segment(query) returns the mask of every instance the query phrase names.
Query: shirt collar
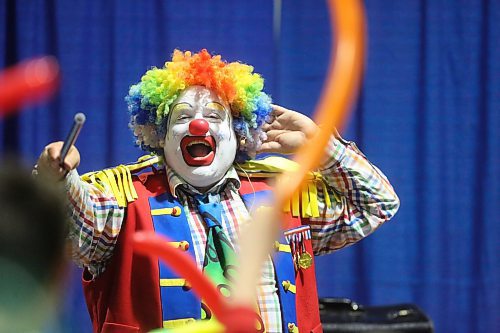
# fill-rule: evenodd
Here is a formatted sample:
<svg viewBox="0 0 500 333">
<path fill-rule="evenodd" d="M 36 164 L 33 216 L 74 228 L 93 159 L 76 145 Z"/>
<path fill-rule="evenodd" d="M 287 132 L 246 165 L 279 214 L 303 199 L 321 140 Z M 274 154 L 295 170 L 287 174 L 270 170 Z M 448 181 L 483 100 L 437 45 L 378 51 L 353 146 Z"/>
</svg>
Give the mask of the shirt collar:
<svg viewBox="0 0 500 333">
<path fill-rule="evenodd" d="M 166 164 L 165 169 L 170 191 L 173 196 L 177 198 L 176 189 L 183 189 L 190 193 L 195 194 L 201 194 L 198 190 L 188 183 L 176 173 L 176 172 Z M 236 189 L 240 189 L 241 183 L 236 171 L 232 165 L 228 170 L 224 177 L 210 188 L 206 193 L 218 193 L 228 184 L 232 184 Z"/>
</svg>

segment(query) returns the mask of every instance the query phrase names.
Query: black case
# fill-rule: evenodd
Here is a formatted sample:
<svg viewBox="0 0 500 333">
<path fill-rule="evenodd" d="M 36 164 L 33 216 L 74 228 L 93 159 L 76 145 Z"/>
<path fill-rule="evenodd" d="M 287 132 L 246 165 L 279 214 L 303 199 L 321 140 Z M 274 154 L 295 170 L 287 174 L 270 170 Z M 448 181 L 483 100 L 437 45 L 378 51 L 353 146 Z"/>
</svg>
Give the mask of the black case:
<svg viewBox="0 0 500 333">
<path fill-rule="evenodd" d="M 367 332 L 374 333 L 434 333 L 433 323 L 416 305 L 410 304 L 401 304 L 385 306 L 363 306 L 354 302 L 347 298 L 323 298 L 319 300 L 321 321 L 323 325 L 324 333 L 353 333 L 358 332 L 363 333 Z"/>
</svg>

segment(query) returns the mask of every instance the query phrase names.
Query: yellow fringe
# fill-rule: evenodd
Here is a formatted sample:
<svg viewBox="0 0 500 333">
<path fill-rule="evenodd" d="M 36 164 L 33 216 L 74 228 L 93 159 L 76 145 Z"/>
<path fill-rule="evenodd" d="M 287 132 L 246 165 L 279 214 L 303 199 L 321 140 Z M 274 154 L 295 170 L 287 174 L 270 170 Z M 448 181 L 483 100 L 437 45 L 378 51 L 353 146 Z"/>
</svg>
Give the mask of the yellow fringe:
<svg viewBox="0 0 500 333">
<path fill-rule="evenodd" d="M 151 155 L 147 155 L 138 159 L 136 163 L 118 166 L 100 171 L 89 172 L 81 176 L 82 180 L 95 185 L 100 191 L 105 191 L 105 188 L 111 189 L 112 193 L 115 197 L 120 207 L 126 207 L 128 203 L 135 201 L 138 197 L 132 182 L 132 177 L 131 173 L 164 162 L 157 156 Z M 283 212 L 291 212 L 292 216 L 311 217 L 320 217 L 318 197 L 318 186 L 321 186 L 322 191 L 327 208 L 331 208 L 332 200 L 328 191 L 326 183 L 320 173 L 316 172 L 310 172 L 299 190 L 292 195 L 292 199 L 283 206 Z M 264 159 L 249 161 L 244 164 L 236 164 L 235 166 L 240 176 L 247 177 L 273 177 L 278 175 L 285 171 L 292 171 L 297 169 L 297 163 L 283 157 L 271 156 Z M 333 193 L 335 200 L 340 200 L 337 195 Z"/>
<path fill-rule="evenodd" d="M 120 207 L 126 207 L 128 203 L 135 201 L 138 197 L 132 182 L 132 177 L 131 173 L 163 162 L 158 156 L 149 155 L 139 158 L 137 162 L 132 164 L 122 165 L 112 168 L 87 173 L 81 176 L 82 180 L 94 185 L 100 190 L 104 192 L 106 188 L 111 189 L 112 193 L 116 199 Z"/>
<path fill-rule="evenodd" d="M 324 197 L 324 201 L 327 208 L 332 208 L 332 200 L 325 181 L 319 172 L 309 172 L 304 182 L 299 190 L 293 194 L 291 200 L 283 206 L 283 211 L 287 213 L 291 212 L 292 216 L 311 217 L 320 217 L 318 197 L 318 186 L 320 186 Z M 277 156 L 271 156 L 263 159 L 248 161 L 243 164 L 236 164 L 236 169 L 239 175 L 245 177 L 256 177 L 263 178 L 274 177 L 286 171 L 295 171 L 299 166 L 294 162 L 285 158 Z M 335 200 L 340 200 L 336 193 L 333 193 Z"/>
</svg>

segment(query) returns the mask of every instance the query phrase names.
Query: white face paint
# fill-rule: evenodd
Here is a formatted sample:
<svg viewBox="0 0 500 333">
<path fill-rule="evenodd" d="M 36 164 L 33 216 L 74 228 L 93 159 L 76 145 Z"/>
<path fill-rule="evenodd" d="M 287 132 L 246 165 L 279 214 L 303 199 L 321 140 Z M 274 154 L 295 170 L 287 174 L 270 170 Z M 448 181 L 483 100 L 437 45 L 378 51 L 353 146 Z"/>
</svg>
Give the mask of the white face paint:
<svg viewBox="0 0 500 333">
<path fill-rule="evenodd" d="M 187 182 L 196 188 L 204 189 L 216 183 L 222 179 L 234 161 L 237 147 L 236 136 L 232 126 L 232 117 L 229 106 L 212 91 L 202 86 L 191 86 L 183 91 L 180 95 L 172 104 L 168 121 L 164 147 L 165 161 L 171 168 Z"/>
</svg>

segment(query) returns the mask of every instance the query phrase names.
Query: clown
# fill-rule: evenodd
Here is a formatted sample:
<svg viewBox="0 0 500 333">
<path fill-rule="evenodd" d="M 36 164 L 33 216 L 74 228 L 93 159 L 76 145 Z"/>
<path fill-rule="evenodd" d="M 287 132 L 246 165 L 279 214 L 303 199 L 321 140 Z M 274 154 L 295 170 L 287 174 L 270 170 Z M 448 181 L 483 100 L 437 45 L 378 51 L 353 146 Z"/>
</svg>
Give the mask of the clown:
<svg viewBox="0 0 500 333">
<path fill-rule="evenodd" d="M 292 153 L 317 133 L 317 125 L 305 115 L 271 104 L 271 98 L 263 92 L 263 78 L 250 66 L 236 62 L 228 63 L 204 50 L 194 54 L 176 50 L 164 67 L 149 69 L 138 83 L 132 86 L 126 99 L 130 116 L 130 124 L 138 146 L 152 155 L 135 163 L 79 176 L 76 169 L 81 158 L 76 148 L 72 147 L 61 169 L 59 154 L 62 142 L 48 144 L 38 160 L 39 174 L 65 182 L 71 207 L 70 238 L 74 261 L 84 268 L 83 285 L 95 332 L 143 332 L 160 327 L 175 327 L 200 318 L 210 318 L 210 310 L 194 297 L 183 279 L 155 260 L 135 255 L 129 245 L 132 233 L 141 230 L 153 230 L 172 239 L 172 245 L 191 255 L 200 269 L 212 278 L 222 292 L 230 289 L 230 281 L 231 252 L 237 251 L 238 232 L 250 219 L 250 212 L 264 204 L 272 191 L 267 179 L 294 165 L 285 158 L 254 159 L 260 152 Z M 284 210 L 283 218 L 287 220 L 289 228 L 276 243 L 276 253 L 264 263 L 257 293 L 257 311 L 262 323 L 262 332 L 321 332 L 317 302 L 313 255 L 326 254 L 362 239 L 394 215 L 400 203 L 386 177 L 352 143 L 332 134 L 321 167 L 312 173 L 308 184 Z M 151 172 L 138 172 L 151 167 Z"/>
</svg>

